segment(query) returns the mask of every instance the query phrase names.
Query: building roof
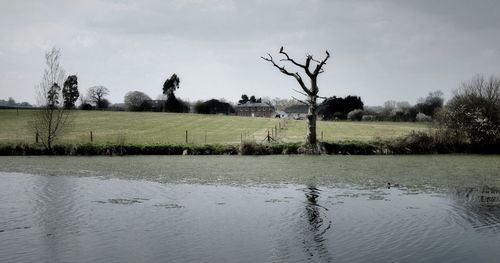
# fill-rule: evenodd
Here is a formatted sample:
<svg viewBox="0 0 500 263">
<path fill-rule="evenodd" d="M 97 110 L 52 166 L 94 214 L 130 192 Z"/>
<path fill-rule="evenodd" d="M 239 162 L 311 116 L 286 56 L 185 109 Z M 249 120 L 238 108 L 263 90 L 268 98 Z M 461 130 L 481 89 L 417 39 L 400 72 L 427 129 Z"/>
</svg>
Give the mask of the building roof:
<svg viewBox="0 0 500 263">
<path fill-rule="evenodd" d="M 248 102 L 244 104 L 239 104 L 234 107 L 273 107 L 274 109 L 274 106 L 264 103 L 254 103 Z"/>
<path fill-rule="evenodd" d="M 294 113 L 302 114 L 303 112 L 304 114 L 308 113 L 308 105 L 304 105 L 300 104 L 301 105 L 293 105 L 286 108 L 284 110 L 287 114 Z"/>
</svg>

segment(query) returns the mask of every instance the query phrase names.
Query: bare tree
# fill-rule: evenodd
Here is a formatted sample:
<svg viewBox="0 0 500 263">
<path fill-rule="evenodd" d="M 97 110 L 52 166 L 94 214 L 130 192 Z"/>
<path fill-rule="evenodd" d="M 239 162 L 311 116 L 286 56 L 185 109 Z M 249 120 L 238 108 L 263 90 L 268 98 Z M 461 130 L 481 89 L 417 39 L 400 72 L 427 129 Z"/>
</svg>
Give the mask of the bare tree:
<svg viewBox="0 0 500 263">
<path fill-rule="evenodd" d="M 303 64 L 298 63 L 287 54 L 282 46 L 278 52 L 284 56 L 280 61 L 289 62 L 298 67 L 304 70 L 305 74 L 309 77 L 310 83 L 309 87 L 305 84 L 303 79 L 299 72 L 292 72 L 285 69 L 285 66 L 279 66 L 274 60 L 272 56 L 268 53 L 268 57 L 260 57 L 265 60 L 272 63 L 274 67 L 278 68 L 283 74 L 294 77 L 300 85 L 302 91 L 296 90 L 295 91 L 302 95 L 306 96 L 306 100 L 301 100 L 294 98 L 294 99 L 303 104 L 308 105 L 307 123 L 308 129 L 306 136 L 306 143 L 308 147 L 311 147 L 312 153 L 319 153 L 321 148 L 320 144 L 318 144 L 316 130 L 317 108 L 317 99 L 320 98 L 318 95 L 319 90 L 317 82 L 318 75 L 324 72 L 323 67 L 330 56 L 330 52 L 326 51 L 326 57 L 322 60 L 315 60 L 312 55 L 306 55 L 306 62 Z M 315 65 L 314 69 L 311 70 L 311 64 Z"/>
<path fill-rule="evenodd" d="M 292 99 L 286 99 L 275 97 L 277 98 L 272 99 L 271 101 L 272 103 L 278 111 L 283 111 L 288 107 L 299 104 L 294 100 Z"/>
<path fill-rule="evenodd" d="M 144 93 L 139 91 L 129 91 L 131 92 L 127 92 L 124 98 L 124 102 L 128 110 L 133 111 L 144 111 L 151 110 L 152 106 L 152 102 L 150 97 Z"/>
<path fill-rule="evenodd" d="M 447 104 L 445 110 L 441 112 L 440 123 L 445 129 L 444 131 L 450 134 L 444 134 L 451 138 L 467 141 L 476 144 L 491 147 L 500 143 L 500 78 L 493 76 L 486 78 L 481 75 L 477 75 L 469 81 L 463 82 L 460 88 L 455 91 L 453 96 Z"/>
<path fill-rule="evenodd" d="M 71 111 L 63 107 L 61 89 L 66 74 L 59 64 L 60 50 L 55 47 L 45 54 L 45 62 L 47 67 L 44 71 L 43 77 L 41 83 L 36 87 L 37 93 L 37 99 L 38 107 L 33 116 L 33 120 L 30 122 L 30 126 L 36 133 L 37 137 L 39 137 L 42 144 L 46 149 L 51 150 L 54 142 L 67 127 L 71 119 Z"/>
<path fill-rule="evenodd" d="M 100 109 L 103 108 L 107 108 L 108 104 L 107 100 L 104 97 L 109 94 L 109 90 L 106 87 L 102 86 L 94 86 L 90 88 L 89 87 L 87 94 L 88 99 L 90 102 L 95 104 L 96 108 Z"/>
</svg>

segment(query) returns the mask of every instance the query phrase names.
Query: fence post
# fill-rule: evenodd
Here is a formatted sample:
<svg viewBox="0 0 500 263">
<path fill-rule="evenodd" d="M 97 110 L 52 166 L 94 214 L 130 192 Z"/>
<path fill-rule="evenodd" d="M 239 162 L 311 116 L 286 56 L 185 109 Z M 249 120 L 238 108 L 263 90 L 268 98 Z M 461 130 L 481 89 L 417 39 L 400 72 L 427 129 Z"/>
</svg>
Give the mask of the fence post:
<svg viewBox="0 0 500 263">
<path fill-rule="evenodd" d="M 186 130 L 185 133 L 185 143 L 188 144 L 188 130 Z"/>
<path fill-rule="evenodd" d="M 242 144 L 243 140 L 243 133 L 239 134 L 241 135 L 240 141 Z"/>
<path fill-rule="evenodd" d="M 279 136 L 276 134 L 278 134 L 278 130 L 276 124 L 275 127 L 275 137 Z"/>
<path fill-rule="evenodd" d="M 36 142 L 38 145 L 39 141 L 39 134 L 37 130 L 36 135 Z"/>
<path fill-rule="evenodd" d="M 267 139 L 269 143 L 270 141 L 270 137 L 271 139 L 270 134 L 268 129 L 267 134 L 268 132 Z"/>
<path fill-rule="evenodd" d="M 321 140 L 323 140 L 323 131 L 321 131 Z"/>
<path fill-rule="evenodd" d="M 205 129 L 205 144 L 207 144 L 207 132 Z"/>
<path fill-rule="evenodd" d="M 90 141 L 93 142 L 93 133 L 94 132 L 90 131 Z"/>
</svg>

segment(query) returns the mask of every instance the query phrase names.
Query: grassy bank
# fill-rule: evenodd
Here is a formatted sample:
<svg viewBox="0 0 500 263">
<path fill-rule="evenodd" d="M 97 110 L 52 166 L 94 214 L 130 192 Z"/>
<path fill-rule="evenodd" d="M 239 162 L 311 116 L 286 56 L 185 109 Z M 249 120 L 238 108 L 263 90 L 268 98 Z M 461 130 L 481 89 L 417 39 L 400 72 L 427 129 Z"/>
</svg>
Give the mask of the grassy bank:
<svg viewBox="0 0 500 263">
<path fill-rule="evenodd" d="M 227 144 L 206 144 L 202 145 L 190 144 L 151 144 L 141 145 L 133 144 L 95 143 L 73 144 L 63 144 L 55 145 L 51 151 L 44 149 L 41 145 L 29 144 L 0 144 L 0 155 L 68 155 L 72 156 L 89 155 L 102 155 L 113 156 L 136 155 L 255 155 L 292 154 L 300 154 L 301 143 L 257 143 L 253 141 L 245 141 L 237 145 Z M 500 154 L 500 145 L 488 145 L 454 144 L 438 141 L 423 133 L 414 133 L 409 135 L 389 140 L 383 140 L 367 142 L 357 141 L 323 142 L 324 154 L 353 155 L 382 155 L 405 154 L 432 154 L 465 153 Z"/>
<path fill-rule="evenodd" d="M 217 115 L 179 114 L 144 112 L 79 111 L 75 111 L 74 121 L 67 131 L 56 143 L 64 145 L 84 145 L 90 142 L 90 132 L 93 132 L 93 144 L 102 145 L 122 144 L 133 145 L 176 145 L 185 143 L 186 129 L 188 133 L 188 144 L 204 145 L 231 144 L 235 145 L 240 143 L 242 139 L 260 142 L 267 136 L 267 131 L 278 127 L 276 140 L 281 143 L 303 142 L 306 131 L 306 125 L 305 121 L 275 119 L 271 118 L 255 118 Z M 336 122 L 328 122 L 318 121 L 318 138 L 323 134 L 323 141 L 352 141 L 369 142 L 377 139 L 390 139 L 406 135 L 414 131 L 426 131 L 430 129 L 423 123 L 369 122 L 352 122 L 348 121 Z M 35 137 L 32 131 L 27 126 L 33 114 L 33 110 L 0 110 L 0 143 L 23 144 L 34 144 Z"/>
</svg>

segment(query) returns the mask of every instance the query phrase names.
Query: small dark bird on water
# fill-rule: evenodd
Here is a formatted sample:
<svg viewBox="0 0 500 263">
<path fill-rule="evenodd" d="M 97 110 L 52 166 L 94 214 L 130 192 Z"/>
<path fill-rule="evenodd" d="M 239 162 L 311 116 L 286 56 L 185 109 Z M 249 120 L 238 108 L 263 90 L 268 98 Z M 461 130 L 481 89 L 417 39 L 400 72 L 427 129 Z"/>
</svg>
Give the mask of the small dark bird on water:
<svg viewBox="0 0 500 263">
<path fill-rule="evenodd" d="M 391 183 L 389 181 L 387 184 L 387 188 L 390 189 L 391 188 Z M 395 187 L 399 187 L 399 184 L 395 184 L 393 185 L 392 186 Z"/>
</svg>

